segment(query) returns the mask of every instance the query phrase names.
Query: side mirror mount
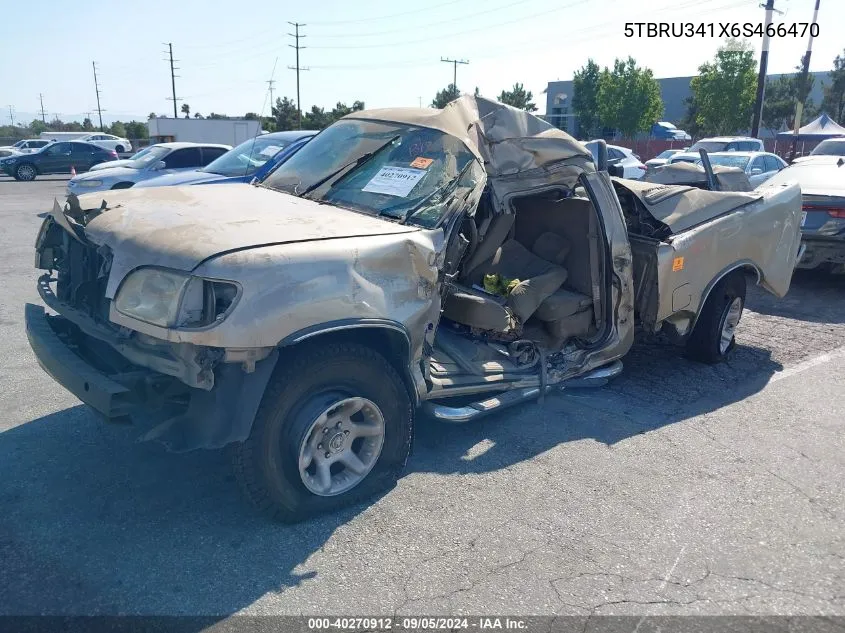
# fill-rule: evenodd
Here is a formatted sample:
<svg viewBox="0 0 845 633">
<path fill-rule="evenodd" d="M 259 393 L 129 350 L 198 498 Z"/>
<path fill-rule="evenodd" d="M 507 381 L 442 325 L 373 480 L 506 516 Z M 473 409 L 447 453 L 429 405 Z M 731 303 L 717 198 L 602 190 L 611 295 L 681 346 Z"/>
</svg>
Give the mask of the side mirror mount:
<svg viewBox="0 0 845 633">
<path fill-rule="evenodd" d="M 157 170 L 162 170 L 166 168 L 166 163 L 163 161 L 159 161 L 154 164 L 153 169 L 154 170 L 159 171 Z"/>
<path fill-rule="evenodd" d="M 751 170 L 751 175 L 758 175 L 763 173 L 763 172 L 762 168 L 758 167 L 753 167 Z"/>
<path fill-rule="evenodd" d="M 608 166 L 608 171 L 609 175 L 621 178 L 625 177 L 624 176 L 624 167 L 620 164 L 616 163 Z"/>
</svg>

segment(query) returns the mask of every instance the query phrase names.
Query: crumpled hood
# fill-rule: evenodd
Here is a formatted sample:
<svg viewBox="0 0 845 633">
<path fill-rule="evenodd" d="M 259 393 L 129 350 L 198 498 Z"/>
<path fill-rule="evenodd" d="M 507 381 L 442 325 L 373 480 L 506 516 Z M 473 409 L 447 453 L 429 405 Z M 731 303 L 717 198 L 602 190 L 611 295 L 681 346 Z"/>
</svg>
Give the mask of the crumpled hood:
<svg viewBox="0 0 845 633">
<path fill-rule="evenodd" d="M 236 183 L 209 187 L 189 186 L 118 190 L 83 195 L 79 198 L 82 209 L 97 209 L 104 199 L 108 208 L 85 226 L 86 237 L 95 244 L 108 246 L 114 255 L 106 294 L 110 299 L 125 275 L 136 267 L 152 265 L 190 271 L 207 259 L 226 252 L 252 247 L 305 241 L 411 232 L 419 229 L 252 185 Z"/>
</svg>

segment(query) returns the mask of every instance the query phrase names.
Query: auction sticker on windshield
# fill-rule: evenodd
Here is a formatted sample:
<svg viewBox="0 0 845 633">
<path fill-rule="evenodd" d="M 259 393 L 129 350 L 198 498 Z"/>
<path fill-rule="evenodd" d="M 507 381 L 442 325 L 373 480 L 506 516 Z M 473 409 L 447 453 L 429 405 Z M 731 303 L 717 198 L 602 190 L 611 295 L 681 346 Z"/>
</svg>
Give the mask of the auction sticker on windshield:
<svg viewBox="0 0 845 633">
<path fill-rule="evenodd" d="M 381 168 L 362 190 L 365 192 L 383 194 L 400 197 L 407 197 L 416 184 L 426 174 L 425 170 L 402 167 L 385 166 Z"/>
</svg>

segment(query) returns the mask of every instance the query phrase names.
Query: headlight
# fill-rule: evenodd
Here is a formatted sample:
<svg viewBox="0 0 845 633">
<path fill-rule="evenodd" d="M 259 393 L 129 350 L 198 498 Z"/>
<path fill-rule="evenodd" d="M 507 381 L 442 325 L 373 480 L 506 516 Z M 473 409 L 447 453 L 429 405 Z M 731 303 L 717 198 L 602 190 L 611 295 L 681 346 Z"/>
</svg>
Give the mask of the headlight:
<svg viewBox="0 0 845 633">
<path fill-rule="evenodd" d="M 78 181 L 72 181 L 68 184 L 76 185 L 82 187 L 94 187 L 101 186 L 104 182 L 101 180 L 80 180 Z"/>
<path fill-rule="evenodd" d="M 178 271 L 149 267 L 139 269 L 130 274 L 122 283 L 115 300 L 115 308 L 123 314 L 161 327 L 203 327 L 223 318 L 229 311 L 238 295 L 238 287 L 231 283 L 204 279 Z"/>
</svg>

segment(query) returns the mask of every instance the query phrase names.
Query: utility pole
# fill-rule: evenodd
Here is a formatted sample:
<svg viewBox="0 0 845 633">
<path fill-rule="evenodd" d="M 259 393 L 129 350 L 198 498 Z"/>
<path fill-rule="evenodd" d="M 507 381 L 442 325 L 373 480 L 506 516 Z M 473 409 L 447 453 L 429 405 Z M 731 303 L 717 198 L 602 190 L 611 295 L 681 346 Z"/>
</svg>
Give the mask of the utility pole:
<svg viewBox="0 0 845 633">
<path fill-rule="evenodd" d="M 269 87 L 270 103 L 271 107 L 271 111 L 274 104 L 273 97 L 273 86 L 275 82 L 272 78 L 265 83 L 268 83 Z"/>
<path fill-rule="evenodd" d="M 770 40 L 768 33 L 768 29 L 772 22 L 772 16 L 774 9 L 774 0 L 768 0 L 764 7 L 766 11 L 766 30 L 764 36 L 760 60 L 760 64 L 758 76 L 756 98 L 753 116 L 751 136 L 755 138 L 758 137 L 762 116 L 762 112 L 764 100 Z"/>
<path fill-rule="evenodd" d="M 15 123 L 13 111 L 13 107 L 14 106 L 10 105 L 8 107 L 9 109 L 11 125 L 13 127 L 15 127 Z"/>
<path fill-rule="evenodd" d="M 803 107 L 806 96 L 810 61 L 814 37 L 813 36 L 817 22 L 820 3 L 820 0 L 816 0 L 814 11 L 813 18 L 807 50 L 803 59 L 802 70 L 799 80 L 792 144 L 789 157 L 790 162 L 794 159 L 797 148 L 797 139 L 801 125 L 801 119 L 803 111 Z"/>
<path fill-rule="evenodd" d="M 298 118 L 297 123 L 298 129 L 301 129 L 301 121 L 302 117 L 300 95 L 300 71 L 306 71 L 310 69 L 300 67 L 299 54 L 300 49 L 307 48 L 299 45 L 300 38 L 304 38 L 306 35 L 300 35 L 299 28 L 307 25 L 294 22 L 287 22 L 295 27 L 295 34 L 288 33 L 289 36 L 295 38 L 295 45 L 288 45 L 291 47 L 296 49 L 296 66 L 288 66 L 289 69 L 296 70 L 297 113 Z"/>
<path fill-rule="evenodd" d="M 453 81 L 452 85 L 457 89 L 456 74 L 457 76 L 457 64 L 462 64 L 464 65 L 469 64 L 469 60 L 460 60 L 445 58 L 441 58 L 441 62 L 445 62 L 453 64 Z"/>
<path fill-rule="evenodd" d="M 175 70 L 174 61 L 179 61 L 173 59 L 172 43 L 168 43 L 169 62 L 170 64 L 171 75 L 172 97 L 166 100 L 173 100 L 173 106 L 174 118 L 178 118 L 177 107 L 177 101 L 181 100 L 176 97 L 175 82 L 176 75 L 175 74 Z"/>
<path fill-rule="evenodd" d="M 46 124 L 46 113 L 44 109 L 43 102 L 43 96 L 40 92 L 39 94 L 41 109 L 42 122 Z"/>
<path fill-rule="evenodd" d="M 102 111 L 100 103 L 100 93 L 97 75 L 96 63 L 95 60 L 92 64 L 94 76 L 96 97 L 100 131 L 104 131 L 102 119 Z"/>
</svg>

